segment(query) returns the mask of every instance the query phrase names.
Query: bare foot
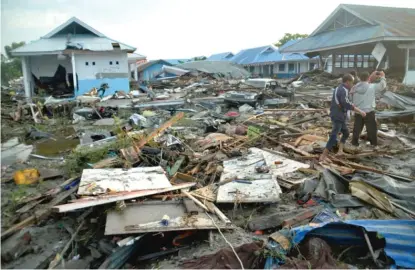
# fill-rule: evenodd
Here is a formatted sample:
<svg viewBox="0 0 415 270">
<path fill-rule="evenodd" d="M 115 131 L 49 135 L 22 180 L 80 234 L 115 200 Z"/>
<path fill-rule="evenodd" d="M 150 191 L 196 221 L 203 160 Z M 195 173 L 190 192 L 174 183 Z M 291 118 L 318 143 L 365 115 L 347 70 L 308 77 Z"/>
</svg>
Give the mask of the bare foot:
<svg viewBox="0 0 415 270">
<path fill-rule="evenodd" d="M 336 156 L 343 156 L 346 154 L 342 151 L 338 151 L 335 155 Z"/>
<path fill-rule="evenodd" d="M 321 162 L 326 160 L 328 156 L 329 152 L 327 148 L 326 147 L 323 151 L 323 152 L 320 157 L 319 160 Z"/>
</svg>

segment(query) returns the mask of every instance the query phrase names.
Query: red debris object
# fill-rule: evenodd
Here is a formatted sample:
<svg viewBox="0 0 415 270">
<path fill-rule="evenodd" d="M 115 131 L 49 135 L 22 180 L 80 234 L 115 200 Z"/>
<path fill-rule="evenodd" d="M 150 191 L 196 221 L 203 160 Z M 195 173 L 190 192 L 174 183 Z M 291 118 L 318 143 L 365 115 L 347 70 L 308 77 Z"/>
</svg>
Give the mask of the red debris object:
<svg viewBox="0 0 415 270">
<path fill-rule="evenodd" d="M 237 112 L 235 111 L 231 111 L 227 113 L 226 112 L 225 116 L 232 117 L 238 117 L 241 115 Z"/>
</svg>

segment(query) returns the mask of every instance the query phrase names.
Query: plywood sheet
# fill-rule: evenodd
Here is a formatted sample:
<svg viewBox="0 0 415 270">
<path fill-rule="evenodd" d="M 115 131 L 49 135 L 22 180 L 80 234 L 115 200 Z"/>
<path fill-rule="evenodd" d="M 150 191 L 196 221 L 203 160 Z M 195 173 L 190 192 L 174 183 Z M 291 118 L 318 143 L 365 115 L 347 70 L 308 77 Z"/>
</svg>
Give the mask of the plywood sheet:
<svg viewBox="0 0 415 270">
<path fill-rule="evenodd" d="M 217 200 L 215 200 L 219 203 L 236 203 L 234 202 L 243 203 L 272 202 L 278 202 L 281 191 L 280 187 L 275 179 L 269 179 L 265 180 L 256 180 L 251 182 L 251 184 L 248 184 L 233 182 L 228 183 L 221 186 L 218 191 Z"/>
<path fill-rule="evenodd" d="M 127 204 L 127 208 L 120 212 L 115 210 L 107 212 L 107 217 L 105 229 L 105 235 L 113 235 L 152 232 L 177 231 L 203 229 L 214 229 L 216 228 L 210 218 L 204 213 L 200 212 L 196 215 L 189 215 L 186 213 L 186 209 L 182 201 L 176 202 L 151 201 L 144 203 Z M 210 215 L 221 229 L 232 229 L 232 225 L 227 225 L 223 222 L 214 214 L 210 214 Z M 164 215 L 169 215 L 169 223 L 166 227 L 160 223 Z"/>
<path fill-rule="evenodd" d="M 244 179 L 249 178 L 255 175 L 262 176 L 255 172 L 255 167 L 260 163 L 264 163 L 264 156 L 260 153 L 253 153 L 255 154 L 250 154 L 246 156 L 233 159 L 224 161 L 223 164 L 224 170 L 221 176 L 220 181 L 221 182 L 225 181 L 229 179 Z"/>
<path fill-rule="evenodd" d="M 101 169 L 84 169 L 82 175 L 80 186 L 78 190 L 78 195 L 95 195 L 108 193 L 144 190 L 167 188 L 172 186 L 165 174 L 164 170 L 160 166 L 154 167 L 133 168 L 126 170 L 117 168 Z"/>
<path fill-rule="evenodd" d="M 250 148 L 250 150 L 254 153 L 262 154 L 265 162 L 267 166 L 271 167 L 271 171 L 274 176 L 280 176 L 284 174 L 289 173 L 296 171 L 300 168 L 307 168 L 311 167 L 307 164 L 292 160 L 282 156 L 275 154 L 256 148 Z M 282 163 L 283 164 L 274 165 L 275 161 L 281 161 Z"/>
</svg>

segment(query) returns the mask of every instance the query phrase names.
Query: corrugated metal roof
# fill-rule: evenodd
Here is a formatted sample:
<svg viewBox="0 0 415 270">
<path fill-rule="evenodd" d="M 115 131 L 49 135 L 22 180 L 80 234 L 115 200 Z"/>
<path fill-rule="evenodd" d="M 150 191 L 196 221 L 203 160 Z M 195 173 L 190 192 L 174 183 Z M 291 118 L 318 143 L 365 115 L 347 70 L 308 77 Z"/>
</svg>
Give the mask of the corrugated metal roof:
<svg viewBox="0 0 415 270">
<path fill-rule="evenodd" d="M 290 46 L 287 46 L 283 51 L 287 53 L 290 52 L 307 52 L 319 50 L 323 50 L 326 48 L 330 48 L 336 46 L 340 46 L 354 43 L 359 42 L 366 40 L 371 40 L 382 36 L 382 26 L 365 26 L 363 27 L 353 27 L 343 28 L 335 31 L 327 32 L 322 33 L 302 40 Z"/>
<path fill-rule="evenodd" d="M 228 60 L 234 56 L 235 55 L 231 52 L 226 52 L 222 53 L 214 54 L 207 58 L 206 60 L 211 61 L 230 61 Z"/>
<path fill-rule="evenodd" d="M 297 43 L 301 40 L 303 39 L 297 39 L 295 40 L 290 40 L 288 41 L 277 49 L 281 50 L 280 51 L 285 48 L 292 45 Z"/>
<path fill-rule="evenodd" d="M 355 229 L 345 227 L 345 224 L 348 224 L 363 227 L 369 232 L 376 232 L 384 238 L 386 242 L 385 250 L 386 254 L 392 258 L 397 266 L 408 268 L 415 268 L 415 220 L 349 220 L 342 223 L 335 222 L 331 223 L 321 224 L 320 227 L 303 226 L 292 229 L 294 236 L 294 243 L 297 244 L 307 235 L 312 235 L 335 241 L 336 243 L 343 244 L 348 244 L 352 245 L 361 242 L 361 238 Z"/>
<path fill-rule="evenodd" d="M 415 9 L 407 8 L 386 7 L 361 5 L 343 4 L 343 6 L 357 13 L 361 16 L 368 19 L 379 23 L 383 25 L 385 30 L 385 36 L 398 37 L 415 37 Z"/>
<path fill-rule="evenodd" d="M 61 37 L 46 38 L 42 38 L 27 44 L 12 51 L 14 53 L 18 54 L 29 53 L 54 52 L 62 51 L 66 49 L 67 45 L 67 36 L 59 36 Z M 111 39 L 104 37 L 98 37 L 90 35 L 77 35 L 70 38 L 71 43 L 80 44 L 84 50 L 99 51 L 110 51 L 114 50 L 112 43 L 120 43 L 120 50 L 134 51 L 135 48 Z"/>
<path fill-rule="evenodd" d="M 128 55 L 127 55 L 129 60 L 132 59 L 138 60 L 145 59 L 146 59 L 146 56 L 140 54 L 134 53 L 128 53 Z"/>
<path fill-rule="evenodd" d="M 168 62 L 173 65 L 176 65 L 191 61 L 191 59 L 163 59 L 163 60 Z"/>
<path fill-rule="evenodd" d="M 283 54 L 279 52 L 278 48 L 270 45 L 268 46 L 264 46 L 242 50 L 229 60 L 241 65 L 247 65 L 265 63 L 279 62 L 284 61 L 289 61 L 302 60 L 309 59 L 305 55 L 297 53 L 293 54 L 287 53 L 289 54 Z M 289 43 L 294 43 L 293 41 Z"/>
<path fill-rule="evenodd" d="M 195 61 L 177 65 L 177 67 L 187 70 L 204 72 L 211 74 L 222 74 L 229 77 L 236 78 L 244 78 L 250 76 L 250 73 L 243 68 L 233 63 L 226 61 L 209 61 L 203 60 L 205 61 Z"/>
<path fill-rule="evenodd" d="M 157 64 L 161 64 L 170 66 L 172 65 L 168 62 L 164 60 L 153 60 L 149 61 L 145 63 L 141 64 L 137 66 L 137 71 L 140 72 L 153 65 Z"/>
<path fill-rule="evenodd" d="M 281 49 L 284 53 L 293 52 L 309 52 L 325 50 L 337 47 L 345 47 L 367 42 L 372 42 L 376 39 L 387 38 L 413 38 L 415 41 L 415 9 L 357 5 L 341 4 L 329 17 L 336 17 L 337 12 L 344 11 L 354 14 L 359 17 L 374 24 L 370 25 L 341 28 L 334 31 L 322 32 L 315 30 L 313 35 L 294 44 Z M 316 29 L 324 29 L 324 23 Z"/>
</svg>

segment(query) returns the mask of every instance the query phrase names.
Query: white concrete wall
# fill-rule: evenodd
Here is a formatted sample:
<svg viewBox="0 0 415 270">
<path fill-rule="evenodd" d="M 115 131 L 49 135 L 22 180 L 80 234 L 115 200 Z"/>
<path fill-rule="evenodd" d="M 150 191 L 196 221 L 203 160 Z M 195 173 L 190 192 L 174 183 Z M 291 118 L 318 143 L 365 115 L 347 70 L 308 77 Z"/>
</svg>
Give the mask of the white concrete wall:
<svg viewBox="0 0 415 270">
<path fill-rule="evenodd" d="M 304 61 L 306 62 L 300 62 L 300 69 L 299 73 L 301 73 L 309 71 L 309 61 Z"/>
<path fill-rule="evenodd" d="M 42 56 L 33 56 L 29 57 L 28 62 L 30 69 L 31 73 L 33 73 L 37 78 L 41 77 L 52 77 L 55 73 L 57 69 L 59 64 L 65 68 L 67 73 L 72 73 L 71 57 L 67 57 L 65 60 L 58 60 L 58 55 L 44 55 Z"/>
<path fill-rule="evenodd" d="M 126 52 L 100 52 L 102 53 L 80 54 L 75 54 L 76 67 L 76 71 L 78 75 L 79 79 L 97 79 L 96 74 L 99 73 L 128 73 L 128 57 Z M 85 64 L 88 62 L 88 65 Z M 112 62 L 112 64 L 109 63 Z"/>
</svg>

